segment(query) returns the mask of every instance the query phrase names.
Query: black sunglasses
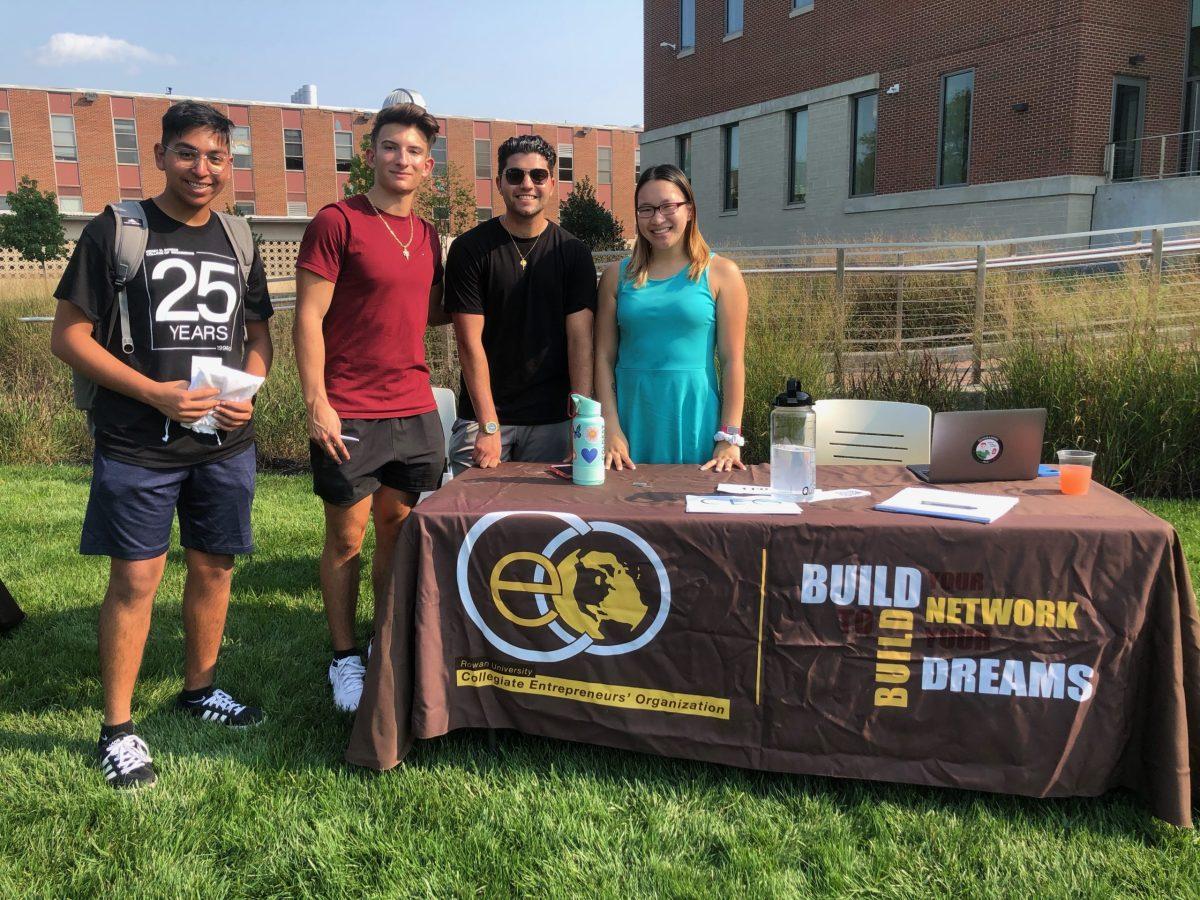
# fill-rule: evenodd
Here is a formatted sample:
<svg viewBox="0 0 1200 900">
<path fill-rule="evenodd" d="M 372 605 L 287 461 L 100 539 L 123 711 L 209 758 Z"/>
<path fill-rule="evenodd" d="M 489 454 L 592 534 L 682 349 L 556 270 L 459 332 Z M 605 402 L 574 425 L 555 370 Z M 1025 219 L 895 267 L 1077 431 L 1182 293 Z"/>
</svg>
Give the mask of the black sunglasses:
<svg viewBox="0 0 1200 900">
<path fill-rule="evenodd" d="M 550 173 L 548 169 L 544 168 L 536 168 L 527 170 L 516 167 L 505 168 L 504 175 L 505 179 L 510 186 L 520 186 L 524 181 L 527 174 L 534 185 L 543 185 L 550 178 Z"/>
</svg>

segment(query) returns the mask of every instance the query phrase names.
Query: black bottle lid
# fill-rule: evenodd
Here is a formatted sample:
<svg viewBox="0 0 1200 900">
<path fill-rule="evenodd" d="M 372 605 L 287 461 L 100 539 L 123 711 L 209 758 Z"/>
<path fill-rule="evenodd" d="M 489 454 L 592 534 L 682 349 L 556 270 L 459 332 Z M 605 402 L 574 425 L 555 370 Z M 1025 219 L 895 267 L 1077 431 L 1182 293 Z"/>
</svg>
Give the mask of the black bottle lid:
<svg viewBox="0 0 1200 900">
<path fill-rule="evenodd" d="M 801 389 L 799 379 L 793 377 L 788 379 L 786 391 L 778 394 L 774 402 L 773 407 L 796 407 L 807 406 L 811 407 L 814 401 L 812 397 Z"/>
</svg>

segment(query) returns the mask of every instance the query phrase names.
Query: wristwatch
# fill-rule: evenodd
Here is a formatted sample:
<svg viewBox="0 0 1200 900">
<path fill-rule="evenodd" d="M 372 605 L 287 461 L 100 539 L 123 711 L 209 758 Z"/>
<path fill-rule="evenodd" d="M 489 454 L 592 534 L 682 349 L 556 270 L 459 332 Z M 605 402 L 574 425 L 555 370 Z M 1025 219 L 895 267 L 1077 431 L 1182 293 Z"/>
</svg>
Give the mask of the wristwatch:
<svg viewBox="0 0 1200 900">
<path fill-rule="evenodd" d="M 498 422 L 494 421 L 483 422 L 481 427 L 483 432 L 488 435 L 494 435 L 499 431 L 500 427 Z"/>
</svg>

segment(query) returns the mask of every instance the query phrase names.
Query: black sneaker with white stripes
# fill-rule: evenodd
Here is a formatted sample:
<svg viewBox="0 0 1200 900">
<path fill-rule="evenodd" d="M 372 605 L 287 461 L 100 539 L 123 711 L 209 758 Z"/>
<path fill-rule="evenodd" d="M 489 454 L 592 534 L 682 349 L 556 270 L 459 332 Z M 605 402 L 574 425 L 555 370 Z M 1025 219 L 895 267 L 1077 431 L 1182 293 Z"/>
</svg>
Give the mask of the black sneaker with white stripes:
<svg viewBox="0 0 1200 900">
<path fill-rule="evenodd" d="M 221 690 L 211 688 L 195 699 L 188 699 L 182 694 L 177 698 L 176 709 L 201 719 L 230 727 L 241 728 L 259 725 L 265 718 L 261 709 L 238 703 L 232 696 Z"/>
<path fill-rule="evenodd" d="M 119 733 L 106 740 L 101 737 L 98 747 L 101 770 L 108 784 L 117 789 L 149 787 L 156 782 L 157 776 L 147 745 L 138 735 L 130 733 Z"/>
</svg>

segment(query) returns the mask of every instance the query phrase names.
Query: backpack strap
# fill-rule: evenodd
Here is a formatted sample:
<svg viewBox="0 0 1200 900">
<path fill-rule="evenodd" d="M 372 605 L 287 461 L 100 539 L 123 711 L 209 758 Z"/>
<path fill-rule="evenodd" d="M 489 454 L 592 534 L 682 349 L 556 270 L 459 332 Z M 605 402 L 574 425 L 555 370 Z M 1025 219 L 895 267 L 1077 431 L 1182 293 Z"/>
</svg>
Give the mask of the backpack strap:
<svg viewBox="0 0 1200 900">
<path fill-rule="evenodd" d="M 241 270 L 244 283 L 248 284 L 249 277 L 255 254 L 254 238 L 248 221 L 243 217 L 218 211 L 214 211 L 218 218 L 230 243 L 235 251 Z"/>
<path fill-rule="evenodd" d="M 115 217 L 116 225 L 114 248 L 114 287 L 117 293 L 118 314 L 121 331 L 121 348 L 124 353 L 131 354 L 134 348 L 131 331 L 127 291 L 127 285 L 136 275 L 142 266 L 148 241 L 148 222 L 140 201 L 132 200 L 110 205 Z"/>
</svg>

